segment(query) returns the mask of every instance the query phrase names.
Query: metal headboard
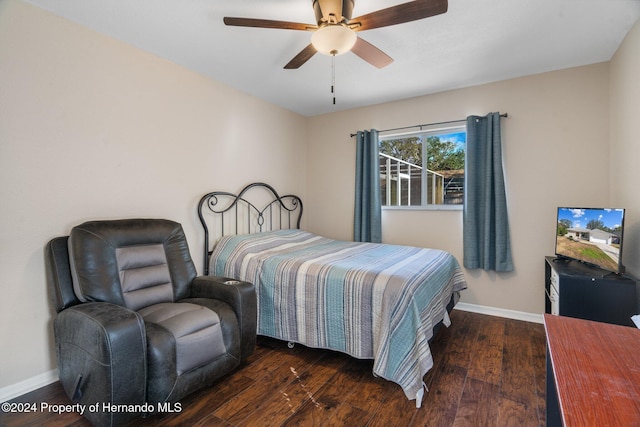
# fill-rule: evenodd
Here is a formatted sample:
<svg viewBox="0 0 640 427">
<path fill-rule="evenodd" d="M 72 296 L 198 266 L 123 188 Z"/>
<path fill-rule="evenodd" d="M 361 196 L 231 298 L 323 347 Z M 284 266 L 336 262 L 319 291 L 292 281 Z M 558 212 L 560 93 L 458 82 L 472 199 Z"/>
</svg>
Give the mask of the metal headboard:
<svg viewBox="0 0 640 427">
<path fill-rule="evenodd" d="M 198 213 L 200 221 L 204 229 L 204 275 L 209 274 L 209 257 L 212 252 L 211 242 L 215 242 L 220 237 L 231 234 L 238 235 L 294 228 L 300 228 L 303 206 L 301 199 L 294 195 L 279 196 L 275 189 L 270 185 L 258 182 L 247 185 L 237 194 L 221 191 L 210 192 L 202 197 L 198 205 Z M 251 192 L 251 198 L 246 196 L 250 189 L 258 189 Z"/>
</svg>

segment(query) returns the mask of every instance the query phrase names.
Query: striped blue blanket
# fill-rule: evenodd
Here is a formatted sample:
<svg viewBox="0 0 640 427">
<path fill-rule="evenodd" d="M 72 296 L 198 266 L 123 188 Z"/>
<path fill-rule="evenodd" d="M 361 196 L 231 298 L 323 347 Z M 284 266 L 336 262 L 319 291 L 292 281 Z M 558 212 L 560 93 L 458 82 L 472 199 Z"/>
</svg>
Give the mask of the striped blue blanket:
<svg viewBox="0 0 640 427">
<path fill-rule="evenodd" d="M 373 373 L 400 385 L 409 399 L 421 400 L 424 374 L 434 365 L 428 343 L 434 326 L 441 321 L 449 322 L 446 306 L 454 293 L 466 288 L 464 277 L 457 261 L 451 254 L 440 250 L 382 244 L 337 241 L 295 229 L 247 235 L 223 236 L 215 246 L 210 261 L 210 274 L 235 278 L 255 283 L 258 299 L 258 334 L 315 347 L 340 351 L 357 358 L 374 359 Z"/>
</svg>

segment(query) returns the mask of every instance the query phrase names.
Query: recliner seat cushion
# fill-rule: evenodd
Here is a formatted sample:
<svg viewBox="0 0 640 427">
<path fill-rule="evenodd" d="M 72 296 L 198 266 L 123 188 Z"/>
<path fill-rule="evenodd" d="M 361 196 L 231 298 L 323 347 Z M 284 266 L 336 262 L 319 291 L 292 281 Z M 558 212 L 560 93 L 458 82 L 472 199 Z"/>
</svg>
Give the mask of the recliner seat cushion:
<svg viewBox="0 0 640 427">
<path fill-rule="evenodd" d="M 175 374 L 179 375 L 209 363 L 227 352 L 224 341 L 219 316 L 215 312 L 197 304 L 185 303 L 161 303 L 143 308 L 139 312 L 146 323 L 155 324 L 161 328 L 147 328 L 147 332 L 151 334 L 159 333 L 169 335 L 167 342 L 171 342 L 175 347 L 174 351 L 162 354 L 165 359 L 171 354 L 175 354 Z M 152 348 L 155 340 L 148 339 L 148 352 L 152 353 L 157 349 Z"/>
</svg>

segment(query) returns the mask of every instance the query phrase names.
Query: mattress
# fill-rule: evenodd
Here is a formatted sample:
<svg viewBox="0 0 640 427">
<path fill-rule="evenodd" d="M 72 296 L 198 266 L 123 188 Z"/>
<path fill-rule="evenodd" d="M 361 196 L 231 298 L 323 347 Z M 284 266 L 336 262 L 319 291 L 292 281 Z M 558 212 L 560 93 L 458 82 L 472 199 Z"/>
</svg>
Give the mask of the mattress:
<svg viewBox="0 0 640 427">
<path fill-rule="evenodd" d="M 374 360 L 373 374 L 399 384 L 409 399 L 416 399 L 419 407 L 424 385 L 421 379 L 433 365 L 429 344 L 434 326 L 440 322 L 449 323 L 446 307 L 453 296 L 467 287 L 464 277 L 456 258 L 443 250 L 384 244 L 338 241 L 297 229 L 292 229 L 245 235 L 224 236 L 216 243 L 210 258 L 210 274 L 248 281 L 255 285 L 258 299 L 258 334 L 308 346 L 343 352 L 357 358 Z"/>
</svg>

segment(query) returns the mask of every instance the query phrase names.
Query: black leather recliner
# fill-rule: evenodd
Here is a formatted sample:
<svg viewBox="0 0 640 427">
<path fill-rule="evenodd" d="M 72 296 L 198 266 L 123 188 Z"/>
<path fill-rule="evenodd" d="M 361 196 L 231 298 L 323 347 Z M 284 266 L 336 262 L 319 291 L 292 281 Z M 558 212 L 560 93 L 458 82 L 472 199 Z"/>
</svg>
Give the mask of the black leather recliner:
<svg viewBox="0 0 640 427">
<path fill-rule="evenodd" d="M 256 294 L 252 284 L 219 277 L 197 275 L 181 225 L 173 221 L 154 219 L 128 219 L 120 220 L 87 222 L 72 229 L 69 236 L 55 238 L 47 244 L 45 252 L 50 296 L 56 312 L 54 326 L 59 378 L 67 394 L 72 401 L 100 411 L 85 411 L 84 415 L 95 425 L 116 425 L 149 412 L 159 412 L 191 393 L 208 385 L 236 367 L 253 352 L 256 340 Z"/>
</svg>

